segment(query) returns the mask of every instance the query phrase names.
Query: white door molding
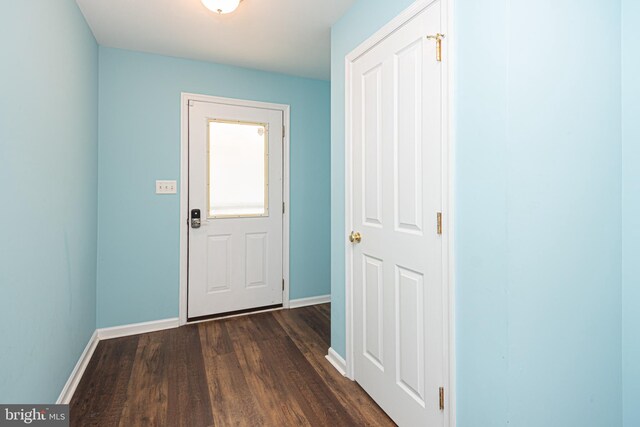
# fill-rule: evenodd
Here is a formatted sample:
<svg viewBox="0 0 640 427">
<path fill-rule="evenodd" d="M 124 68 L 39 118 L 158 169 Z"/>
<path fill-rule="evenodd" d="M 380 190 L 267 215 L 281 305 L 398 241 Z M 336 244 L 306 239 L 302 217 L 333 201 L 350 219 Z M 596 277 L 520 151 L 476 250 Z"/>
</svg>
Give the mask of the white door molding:
<svg viewBox="0 0 640 427">
<path fill-rule="evenodd" d="M 453 123 L 453 57 L 455 37 L 453 29 L 453 0 L 440 0 L 442 5 L 442 28 L 446 38 L 443 44 L 442 132 L 443 144 L 442 164 L 443 230 L 442 240 L 443 248 L 443 279 L 445 288 L 443 306 L 444 310 L 443 323 L 444 327 L 446 356 L 444 361 L 445 373 L 445 418 L 449 427 L 456 427 L 455 358 L 455 296 L 453 234 L 454 208 L 453 204 L 454 168 Z M 346 376 L 354 380 L 354 334 L 353 247 L 347 238 L 348 232 L 353 229 L 352 218 L 352 186 L 353 182 L 352 159 L 352 132 L 353 120 L 351 116 L 352 100 L 352 64 L 360 57 L 432 4 L 435 0 L 418 0 L 351 52 L 345 58 L 345 227 L 344 234 L 345 256 L 346 358 Z"/>
<path fill-rule="evenodd" d="M 183 92 L 181 96 L 181 155 L 180 188 L 180 271 L 179 304 L 179 322 L 181 326 L 187 323 L 188 279 L 188 235 L 189 231 L 188 220 L 189 166 L 189 102 L 193 101 L 213 103 L 236 106 L 268 109 L 282 111 L 284 127 L 283 156 L 283 199 L 286 208 L 283 217 L 283 277 L 284 281 L 283 300 L 283 308 L 289 308 L 289 289 L 290 211 L 290 106 L 288 105 L 210 96 Z"/>
</svg>

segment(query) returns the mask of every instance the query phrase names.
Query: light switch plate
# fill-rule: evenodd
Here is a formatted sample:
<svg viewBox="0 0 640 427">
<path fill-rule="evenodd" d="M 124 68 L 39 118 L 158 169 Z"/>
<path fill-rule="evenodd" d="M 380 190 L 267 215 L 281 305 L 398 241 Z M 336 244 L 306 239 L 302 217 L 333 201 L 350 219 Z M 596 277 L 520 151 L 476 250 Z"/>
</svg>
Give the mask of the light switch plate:
<svg viewBox="0 0 640 427">
<path fill-rule="evenodd" d="M 176 194 L 177 192 L 177 181 L 173 180 L 157 180 L 156 183 L 156 194 Z"/>
</svg>

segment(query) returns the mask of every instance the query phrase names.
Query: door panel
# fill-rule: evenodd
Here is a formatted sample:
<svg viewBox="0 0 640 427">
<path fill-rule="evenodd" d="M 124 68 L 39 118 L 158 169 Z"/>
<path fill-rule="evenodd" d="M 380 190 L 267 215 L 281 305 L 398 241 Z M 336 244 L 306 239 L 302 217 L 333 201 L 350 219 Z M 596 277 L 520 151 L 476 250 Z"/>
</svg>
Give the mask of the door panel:
<svg viewBox="0 0 640 427">
<path fill-rule="evenodd" d="M 395 62 L 394 85 L 396 89 L 396 134 L 394 139 L 395 179 L 396 208 L 395 212 L 396 226 L 399 231 L 419 233 L 422 231 L 422 150 L 422 61 L 422 40 L 418 40 L 395 55 Z"/>
<path fill-rule="evenodd" d="M 353 62 L 351 78 L 352 156 L 352 229 L 362 234 L 361 243 L 354 243 L 352 252 L 354 305 L 354 378 L 400 426 L 443 426 L 445 419 L 439 408 L 439 388 L 444 385 L 444 326 L 442 258 L 442 241 L 437 232 L 437 212 L 442 211 L 442 80 L 441 63 L 436 60 L 435 42 L 427 39 L 427 35 L 441 32 L 441 1 L 436 1 Z"/>
<path fill-rule="evenodd" d="M 267 286 L 268 282 L 267 273 L 267 249 L 268 233 L 253 233 L 245 235 L 246 251 L 246 287 L 262 287 Z"/>
<path fill-rule="evenodd" d="M 396 297 L 396 317 L 395 321 L 396 327 L 396 353 L 397 357 L 396 378 L 397 383 L 422 406 L 424 406 L 424 343 L 423 322 L 424 318 L 423 281 L 423 275 L 400 267 L 396 265 L 396 279 L 395 283 Z"/>
<path fill-rule="evenodd" d="M 384 372 L 383 353 L 384 344 L 383 321 L 384 317 L 383 310 L 383 261 L 365 255 L 363 258 L 364 277 L 363 290 L 364 294 L 363 313 L 363 337 L 364 341 L 363 346 L 366 356 L 370 358 L 373 363 L 377 365 L 380 370 Z"/>
<path fill-rule="evenodd" d="M 283 196 L 282 143 L 283 111 L 215 103 L 191 101 L 189 111 L 189 210 L 200 209 L 202 213 L 201 228 L 189 228 L 188 307 L 188 317 L 190 318 L 282 304 L 282 233 L 283 221 L 282 206 Z"/>
<path fill-rule="evenodd" d="M 381 149 L 382 139 L 381 130 L 382 122 L 381 118 L 382 108 L 382 72 L 381 65 L 377 66 L 362 76 L 364 113 L 362 118 L 364 131 L 363 148 L 363 184 L 364 190 L 362 194 L 364 199 L 364 222 L 369 225 L 382 226 L 382 179 L 381 175 L 382 165 L 382 153 Z"/>
<path fill-rule="evenodd" d="M 208 293 L 228 291 L 231 289 L 230 277 L 231 265 L 230 266 L 231 258 L 231 235 L 213 235 L 208 237 L 207 256 L 206 256 L 208 272 L 207 276 L 208 280 Z"/>
</svg>

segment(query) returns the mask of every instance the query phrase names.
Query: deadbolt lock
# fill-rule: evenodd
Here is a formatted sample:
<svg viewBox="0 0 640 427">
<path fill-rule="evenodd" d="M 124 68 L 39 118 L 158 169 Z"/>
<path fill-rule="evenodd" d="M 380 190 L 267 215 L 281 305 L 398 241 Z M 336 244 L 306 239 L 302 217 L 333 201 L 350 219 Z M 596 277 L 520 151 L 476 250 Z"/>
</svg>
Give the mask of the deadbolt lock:
<svg viewBox="0 0 640 427">
<path fill-rule="evenodd" d="M 191 227 L 195 229 L 197 229 L 201 227 L 201 213 L 199 209 L 193 209 L 191 212 Z"/>
</svg>

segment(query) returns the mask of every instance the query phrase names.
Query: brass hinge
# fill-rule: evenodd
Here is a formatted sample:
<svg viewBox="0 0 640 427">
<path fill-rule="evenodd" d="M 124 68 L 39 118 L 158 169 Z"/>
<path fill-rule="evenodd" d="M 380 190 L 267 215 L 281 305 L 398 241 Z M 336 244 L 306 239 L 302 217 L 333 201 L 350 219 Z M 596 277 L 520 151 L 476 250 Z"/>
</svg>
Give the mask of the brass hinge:
<svg viewBox="0 0 640 427">
<path fill-rule="evenodd" d="M 444 404 L 444 387 L 440 387 L 439 390 L 439 408 L 442 412 L 445 409 Z"/>
<path fill-rule="evenodd" d="M 442 212 L 438 212 L 437 215 L 437 233 L 438 235 L 442 235 Z"/>
<path fill-rule="evenodd" d="M 442 60 L 442 41 L 445 37 L 445 35 L 440 33 L 435 34 L 437 35 L 431 35 L 427 36 L 427 39 L 432 39 L 436 40 L 436 60 L 439 62 L 443 61 Z"/>
</svg>

